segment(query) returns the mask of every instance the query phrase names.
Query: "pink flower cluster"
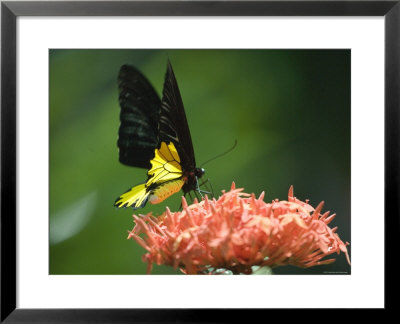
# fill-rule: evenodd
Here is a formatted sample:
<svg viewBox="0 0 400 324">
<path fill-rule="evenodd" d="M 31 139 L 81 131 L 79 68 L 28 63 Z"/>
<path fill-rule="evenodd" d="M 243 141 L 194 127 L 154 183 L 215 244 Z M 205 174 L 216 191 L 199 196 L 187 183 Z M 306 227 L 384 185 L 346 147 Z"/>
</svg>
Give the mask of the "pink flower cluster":
<svg viewBox="0 0 400 324">
<path fill-rule="evenodd" d="M 151 273 L 153 263 L 173 266 L 188 274 L 218 273 L 222 269 L 238 273 L 251 274 L 253 266 L 264 266 L 275 267 L 281 265 L 292 265 L 300 267 L 309 267 L 335 262 L 334 258 L 321 260 L 330 254 L 344 252 L 350 265 L 347 247 L 348 243 L 343 243 L 336 232 L 337 227 L 331 229 L 328 225 L 335 217 L 328 212 L 322 213 L 323 201 L 315 208 L 293 196 L 293 187 L 289 188 L 288 201 L 275 200 L 270 203 L 263 202 L 264 192 L 257 200 L 254 195 L 242 193 L 242 189 L 236 189 L 233 182 L 230 192 L 225 192 L 216 200 L 210 200 L 206 197 L 201 203 L 196 201 L 188 207 L 186 200 L 182 197 L 182 212 L 172 212 L 167 208 L 165 213 L 157 218 L 150 214 L 138 216 L 134 215 L 135 225 L 128 237 L 137 241 L 147 252 L 143 257 L 143 261 L 148 263 L 147 273 Z"/>
</svg>

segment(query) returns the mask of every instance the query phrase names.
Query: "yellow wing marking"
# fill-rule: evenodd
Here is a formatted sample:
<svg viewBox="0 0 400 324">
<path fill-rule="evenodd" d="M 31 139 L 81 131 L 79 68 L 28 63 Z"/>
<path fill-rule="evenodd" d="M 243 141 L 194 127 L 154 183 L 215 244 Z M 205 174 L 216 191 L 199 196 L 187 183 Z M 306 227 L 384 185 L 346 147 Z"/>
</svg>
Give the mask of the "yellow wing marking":
<svg viewBox="0 0 400 324">
<path fill-rule="evenodd" d="M 170 151 L 172 155 L 174 160 L 178 163 L 180 164 L 181 161 L 177 151 L 175 147 L 172 142 L 171 142 L 169 146 L 168 146 Z"/>
<path fill-rule="evenodd" d="M 148 173 L 148 179 L 146 183 L 135 186 L 122 195 L 116 200 L 114 205 L 119 208 L 126 207 L 131 207 L 135 209 L 144 207 L 148 200 L 154 204 L 161 202 L 173 194 L 177 192 L 182 188 L 184 181 L 181 179 L 183 174 L 180 162 L 181 160 L 172 141 L 168 145 L 162 141 L 160 149 L 155 149 L 155 157 L 150 161 L 151 167 Z"/>
<path fill-rule="evenodd" d="M 147 201 L 150 193 L 150 191 L 146 192 L 146 186 L 145 184 L 141 184 L 132 188 L 123 194 L 118 198 L 117 199 L 115 203 L 115 206 L 119 208 L 126 207 L 131 207 L 135 209 L 143 207 Z"/>
<path fill-rule="evenodd" d="M 180 159 L 176 149 L 172 141 L 168 145 L 164 142 L 162 142 L 160 149 L 155 149 L 155 157 L 150 161 L 152 166 L 148 173 L 149 178 L 146 183 L 146 187 L 149 187 L 150 185 L 181 178 L 183 173 L 180 163 Z"/>
<path fill-rule="evenodd" d="M 185 182 L 181 179 L 177 179 L 179 180 L 174 180 L 166 182 L 163 183 L 152 191 L 150 196 L 149 197 L 149 202 L 153 204 L 157 204 L 163 201 L 167 198 L 181 189 Z"/>
</svg>

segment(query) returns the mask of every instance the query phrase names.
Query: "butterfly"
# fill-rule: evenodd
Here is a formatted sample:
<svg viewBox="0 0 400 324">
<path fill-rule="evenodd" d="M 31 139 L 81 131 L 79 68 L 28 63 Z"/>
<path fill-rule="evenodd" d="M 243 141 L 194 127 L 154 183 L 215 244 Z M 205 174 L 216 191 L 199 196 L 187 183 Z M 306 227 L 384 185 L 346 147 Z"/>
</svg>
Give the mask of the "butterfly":
<svg viewBox="0 0 400 324">
<path fill-rule="evenodd" d="M 206 171 L 202 168 L 197 168 L 196 165 L 192 141 L 179 88 L 170 61 L 168 60 L 161 100 L 152 86 L 145 76 L 134 67 L 127 65 L 121 67 L 118 78 L 120 113 L 120 120 L 119 135 L 117 145 L 119 149 L 119 161 L 123 164 L 134 167 L 148 168 L 147 181 L 133 187 L 118 197 L 113 205 L 119 208 L 128 207 L 135 209 L 144 207 L 148 201 L 153 204 L 159 203 L 182 189 L 185 195 L 191 191 L 200 192 L 198 180 Z"/>
</svg>

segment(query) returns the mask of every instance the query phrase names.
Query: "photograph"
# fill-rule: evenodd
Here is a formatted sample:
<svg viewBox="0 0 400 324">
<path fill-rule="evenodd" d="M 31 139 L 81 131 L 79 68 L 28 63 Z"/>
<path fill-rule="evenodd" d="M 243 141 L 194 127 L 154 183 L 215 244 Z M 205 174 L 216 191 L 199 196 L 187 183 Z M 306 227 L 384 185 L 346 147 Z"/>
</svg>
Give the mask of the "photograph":
<svg viewBox="0 0 400 324">
<path fill-rule="evenodd" d="M 49 275 L 351 275 L 351 49 L 73 49 L 49 48 Z"/>
</svg>

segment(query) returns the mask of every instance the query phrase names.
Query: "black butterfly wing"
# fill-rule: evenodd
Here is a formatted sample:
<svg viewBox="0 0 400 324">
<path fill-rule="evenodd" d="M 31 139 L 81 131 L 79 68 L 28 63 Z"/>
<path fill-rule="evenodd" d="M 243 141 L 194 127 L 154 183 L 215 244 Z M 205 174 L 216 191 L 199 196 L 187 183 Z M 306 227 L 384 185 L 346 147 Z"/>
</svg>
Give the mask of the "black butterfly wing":
<svg viewBox="0 0 400 324">
<path fill-rule="evenodd" d="M 125 165 L 146 168 L 151 168 L 150 160 L 154 157 L 154 150 L 159 144 L 158 133 L 159 135 L 158 126 L 160 116 L 161 100 L 150 83 L 138 70 L 131 66 L 127 65 L 123 65 L 120 70 L 118 78 L 120 111 L 120 120 L 119 135 L 117 144 L 119 149 L 119 161 Z"/>
<path fill-rule="evenodd" d="M 184 171 L 193 171 L 195 167 L 195 159 L 191 136 L 187 121 L 181 96 L 178 86 L 171 64 L 168 59 L 166 76 L 165 77 L 159 122 L 159 143 L 163 142 L 173 142 L 175 145 L 181 160 L 181 164 Z"/>
</svg>

